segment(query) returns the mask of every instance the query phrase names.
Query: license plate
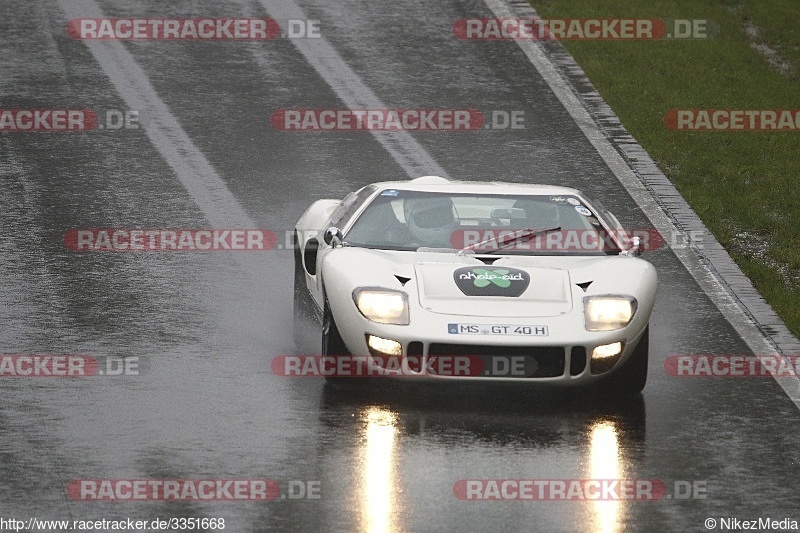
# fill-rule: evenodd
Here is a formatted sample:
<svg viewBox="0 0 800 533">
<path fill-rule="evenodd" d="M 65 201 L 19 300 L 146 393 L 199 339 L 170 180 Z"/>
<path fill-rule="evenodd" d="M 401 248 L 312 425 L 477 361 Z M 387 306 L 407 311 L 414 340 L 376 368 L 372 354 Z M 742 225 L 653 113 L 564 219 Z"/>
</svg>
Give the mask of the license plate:
<svg viewBox="0 0 800 533">
<path fill-rule="evenodd" d="M 549 334 L 548 327 L 543 325 L 520 325 L 498 324 L 480 324 L 458 323 L 449 323 L 448 328 L 448 334 L 473 335 L 496 335 L 519 336 L 546 336 Z"/>
</svg>

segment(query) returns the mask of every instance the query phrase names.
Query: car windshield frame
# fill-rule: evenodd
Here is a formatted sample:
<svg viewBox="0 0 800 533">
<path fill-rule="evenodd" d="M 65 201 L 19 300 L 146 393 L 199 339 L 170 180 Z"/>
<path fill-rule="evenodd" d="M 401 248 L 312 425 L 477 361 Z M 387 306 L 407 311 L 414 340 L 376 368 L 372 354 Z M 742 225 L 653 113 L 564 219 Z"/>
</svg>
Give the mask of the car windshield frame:
<svg viewBox="0 0 800 533">
<path fill-rule="evenodd" d="M 347 246 L 394 251 L 434 251 L 460 253 L 466 246 L 456 246 L 450 241 L 429 242 L 411 241 L 401 238 L 394 243 L 389 236 L 392 231 L 403 232 L 411 225 L 405 220 L 406 200 L 413 198 L 450 198 L 454 206 L 454 216 L 458 224 L 453 231 L 465 230 L 518 232 L 524 229 L 545 229 L 562 225 L 552 223 L 538 227 L 525 223 L 531 220 L 514 220 L 525 209 L 514 206 L 524 205 L 530 209 L 539 204 L 550 206 L 559 210 L 559 218 L 564 213 L 572 213 L 571 220 L 587 221 L 578 227 L 573 224 L 566 224 L 565 231 L 596 231 L 602 240 L 602 234 L 608 235 L 603 242 L 614 244 L 610 247 L 605 245 L 600 249 L 557 250 L 549 249 L 527 249 L 523 246 L 473 251 L 476 255 L 513 256 L 603 256 L 620 254 L 623 249 L 615 233 L 615 224 L 607 219 L 607 210 L 593 208 L 594 202 L 584 195 L 570 191 L 558 194 L 493 192 L 450 192 L 388 188 L 376 189 L 369 200 L 365 202 L 355 211 L 343 230 L 343 240 Z M 465 213 L 471 207 L 464 203 L 475 202 L 483 200 L 484 204 L 477 203 L 472 206 L 477 211 L 482 209 L 491 213 L 500 212 L 509 218 L 495 218 Z M 485 203 L 491 200 L 498 200 L 496 210 Z M 381 239 L 364 237 L 370 235 L 381 235 Z M 376 221 L 386 221 L 386 227 L 379 225 Z M 378 215 L 373 208 L 379 208 L 384 212 Z M 398 207 L 398 202 L 402 202 L 402 208 Z"/>
</svg>

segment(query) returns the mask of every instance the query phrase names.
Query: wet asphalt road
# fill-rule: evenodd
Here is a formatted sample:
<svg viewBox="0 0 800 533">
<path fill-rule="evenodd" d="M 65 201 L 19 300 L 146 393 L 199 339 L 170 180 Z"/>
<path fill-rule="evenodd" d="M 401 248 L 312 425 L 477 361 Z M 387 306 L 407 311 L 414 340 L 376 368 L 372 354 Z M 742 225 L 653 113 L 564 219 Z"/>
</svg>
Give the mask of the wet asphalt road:
<svg viewBox="0 0 800 533">
<path fill-rule="evenodd" d="M 671 354 L 746 354 L 748 349 L 668 248 L 646 254 L 661 279 L 652 322 L 649 384 L 639 400 L 618 401 L 515 389 L 404 387 L 343 392 L 317 379 L 288 379 L 271 374 L 272 357 L 295 352 L 292 336 L 292 252 L 283 248 L 243 260 L 234 253 L 75 253 L 64 248 L 63 234 L 72 227 L 207 228 L 227 213 L 203 211 L 176 176 L 176 172 L 142 130 L 98 130 L 84 133 L 0 133 L 0 352 L 5 353 L 67 353 L 140 358 L 140 375 L 62 379 L 0 377 L 0 517 L 70 519 L 225 517 L 227 531 L 292 530 L 510 530 L 702 530 L 705 517 L 799 518 L 800 413 L 771 379 L 683 379 L 666 376 L 662 362 Z M 451 35 L 455 18 L 491 15 L 481 2 L 302 2 L 307 17 L 320 20 L 324 36 L 360 78 L 390 108 L 523 110 L 526 129 L 415 133 L 414 138 L 451 177 L 469 180 L 541 181 L 578 187 L 597 197 L 629 227 L 648 227 L 646 220 L 514 42 L 461 42 Z M 369 182 L 406 177 L 406 172 L 369 132 L 293 133 L 274 130 L 268 119 L 278 108 L 344 108 L 343 102 L 286 38 L 263 42 L 128 42 L 125 46 L 165 104 L 256 226 L 283 236 L 310 203 L 319 198 L 338 198 Z M 67 14 L 59 4 L 13 1 L 0 4 L 0 107 L 123 110 L 130 109 L 85 44 L 66 35 Z M 262 502 L 96 502 L 71 500 L 65 490 L 71 479 L 267 478 L 277 480 L 284 492 L 293 480 L 319 482 L 320 499 Z M 706 498 L 631 502 L 476 502 L 459 500 L 452 489 L 458 480 L 485 478 L 594 479 L 607 478 L 651 479 L 698 482 L 707 488 Z M 258 2 L 97 2 L 105 17 L 270 17 Z M 143 125 L 162 118 L 141 111 Z"/>
</svg>

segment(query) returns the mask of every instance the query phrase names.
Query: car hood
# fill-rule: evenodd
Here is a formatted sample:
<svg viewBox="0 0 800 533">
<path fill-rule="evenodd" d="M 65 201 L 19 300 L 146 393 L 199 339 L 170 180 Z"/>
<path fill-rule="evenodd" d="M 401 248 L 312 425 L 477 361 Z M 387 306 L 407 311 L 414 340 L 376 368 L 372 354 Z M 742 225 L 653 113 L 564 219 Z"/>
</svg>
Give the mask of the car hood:
<svg viewBox="0 0 800 533">
<path fill-rule="evenodd" d="M 462 262 L 454 261 L 416 261 L 414 268 L 417 282 L 416 286 L 420 305 L 431 312 L 453 315 L 497 317 L 539 317 L 563 315 L 571 311 L 573 303 L 570 286 L 570 276 L 568 270 L 561 268 L 538 266 L 522 262 L 499 259 L 491 265 L 475 260 Z"/>
<path fill-rule="evenodd" d="M 576 306 L 581 307 L 583 295 L 622 293 L 637 296 L 644 271 L 653 267 L 641 259 L 616 256 L 499 256 L 483 256 L 484 262 L 471 254 L 459 255 L 453 252 L 414 252 L 377 250 L 353 247 L 342 247 L 334 250 L 326 257 L 324 278 L 327 286 L 338 285 L 350 291 L 357 287 L 382 287 L 406 291 L 419 306 L 431 312 L 455 316 L 492 317 L 552 317 L 570 313 Z"/>
</svg>

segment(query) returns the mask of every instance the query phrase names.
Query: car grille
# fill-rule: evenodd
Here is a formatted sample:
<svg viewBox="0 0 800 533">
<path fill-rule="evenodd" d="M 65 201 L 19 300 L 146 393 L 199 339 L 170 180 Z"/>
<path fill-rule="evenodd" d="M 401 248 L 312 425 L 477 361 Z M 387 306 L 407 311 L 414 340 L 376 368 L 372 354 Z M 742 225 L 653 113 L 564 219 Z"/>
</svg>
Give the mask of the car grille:
<svg viewBox="0 0 800 533">
<path fill-rule="evenodd" d="M 428 356 L 468 356 L 480 358 L 485 369 L 502 368 L 507 361 L 509 357 L 520 357 L 524 358 L 526 369 L 531 369 L 523 375 L 514 374 L 492 373 L 485 377 L 544 378 L 562 376 L 565 370 L 565 351 L 563 347 L 502 346 L 490 345 L 476 345 L 433 343 L 428 348 Z M 502 362 L 494 361 L 497 359 L 503 360 Z"/>
<path fill-rule="evenodd" d="M 583 346 L 576 346 L 572 348 L 570 360 L 570 375 L 575 376 L 581 374 L 585 370 L 587 359 L 586 348 Z"/>
</svg>

